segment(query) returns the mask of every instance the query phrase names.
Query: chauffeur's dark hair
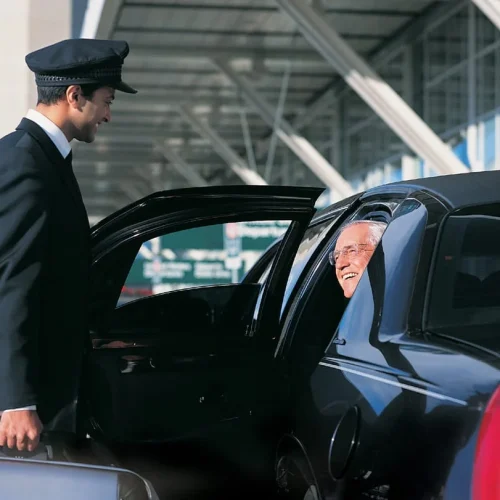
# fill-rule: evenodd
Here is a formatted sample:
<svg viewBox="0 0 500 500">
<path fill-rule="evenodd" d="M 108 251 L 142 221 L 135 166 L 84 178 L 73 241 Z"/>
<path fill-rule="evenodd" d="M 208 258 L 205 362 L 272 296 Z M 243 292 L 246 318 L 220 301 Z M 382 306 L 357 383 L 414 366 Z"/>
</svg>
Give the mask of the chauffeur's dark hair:
<svg viewBox="0 0 500 500">
<path fill-rule="evenodd" d="M 48 105 L 57 104 L 60 100 L 64 98 L 68 85 L 63 87 L 37 87 L 38 97 L 37 104 L 43 104 Z M 81 86 L 83 94 L 86 98 L 91 99 L 96 90 L 97 90 L 103 86 L 99 84 L 85 84 Z"/>
</svg>

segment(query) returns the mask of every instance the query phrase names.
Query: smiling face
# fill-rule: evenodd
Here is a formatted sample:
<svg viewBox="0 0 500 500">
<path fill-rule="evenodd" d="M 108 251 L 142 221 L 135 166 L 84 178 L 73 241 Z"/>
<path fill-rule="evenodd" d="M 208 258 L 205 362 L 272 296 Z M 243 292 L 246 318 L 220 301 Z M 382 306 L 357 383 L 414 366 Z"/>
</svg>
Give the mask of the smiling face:
<svg viewBox="0 0 500 500">
<path fill-rule="evenodd" d="M 344 292 L 344 297 L 349 298 L 352 296 L 365 269 L 372 255 L 375 248 L 370 239 L 370 227 L 368 223 L 360 223 L 346 228 L 340 235 L 337 241 L 334 252 L 336 276 Z"/>
<path fill-rule="evenodd" d="M 110 87 L 101 87 L 96 90 L 91 97 L 85 96 L 80 92 L 78 96 L 78 106 L 73 109 L 72 121 L 74 126 L 74 138 L 83 142 L 90 143 L 94 141 L 98 128 L 103 123 L 108 123 L 111 119 L 111 114 L 110 107 L 115 95 L 115 90 Z"/>
</svg>

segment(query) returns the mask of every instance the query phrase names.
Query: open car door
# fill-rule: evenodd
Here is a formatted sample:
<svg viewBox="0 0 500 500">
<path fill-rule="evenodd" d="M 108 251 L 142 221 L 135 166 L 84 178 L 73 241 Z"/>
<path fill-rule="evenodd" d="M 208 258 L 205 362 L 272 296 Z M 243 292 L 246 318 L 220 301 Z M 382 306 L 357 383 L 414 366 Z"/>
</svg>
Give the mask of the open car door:
<svg viewBox="0 0 500 500">
<path fill-rule="evenodd" d="M 91 285 L 90 345 L 86 357 L 81 409 L 85 412 L 89 434 L 109 440 L 124 442 L 162 442 L 224 430 L 244 418 L 272 417 L 273 408 L 279 405 L 277 379 L 273 374 L 273 356 L 279 335 L 280 308 L 290 268 L 303 234 L 315 211 L 314 204 L 323 189 L 313 188 L 258 186 L 230 186 L 178 190 L 154 194 L 116 213 L 96 226 L 92 232 L 93 255 Z M 267 277 L 255 281 L 176 290 L 155 294 L 119 305 L 120 294 L 133 263 L 143 245 L 157 237 L 217 224 L 268 220 L 290 222 L 280 242 Z"/>
</svg>

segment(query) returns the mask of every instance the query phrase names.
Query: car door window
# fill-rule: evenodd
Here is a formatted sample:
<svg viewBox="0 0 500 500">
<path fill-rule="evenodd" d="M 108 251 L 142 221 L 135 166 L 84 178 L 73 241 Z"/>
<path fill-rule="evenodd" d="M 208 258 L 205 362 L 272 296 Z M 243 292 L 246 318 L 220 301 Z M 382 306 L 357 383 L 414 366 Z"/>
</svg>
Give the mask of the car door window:
<svg viewBox="0 0 500 500">
<path fill-rule="evenodd" d="M 328 350 L 345 350 L 345 346 L 360 342 L 382 342 L 392 335 L 405 331 L 419 254 L 427 220 L 427 209 L 416 200 L 406 200 L 397 210 L 393 219 L 389 224 L 362 277 L 354 294 L 348 304 L 340 322 L 334 339 Z"/>
<path fill-rule="evenodd" d="M 240 283 L 245 275 L 250 271 L 269 245 L 284 234 L 289 225 L 289 221 L 253 221 L 210 225 L 158 236 L 142 243 L 129 271 L 118 301 L 119 306 L 139 298 L 183 289 L 215 285 Z"/>
<path fill-rule="evenodd" d="M 500 336 L 497 331 L 500 321 L 500 206 L 479 207 L 450 216 L 445 220 L 438 247 L 429 302 L 429 313 L 426 326 L 429 330 L 473 343 L 496 352 L 500 352 Z"/>
<path fill-rule="evenodd" d="M 346 298 L 331 260 L 339 237 L 346 225 L 356 220 L 356 215 L 337 230 L 323 246 L 288 314 L 284 330 L 288 338 L 284 352 L 299 362 L 305 351 L 309 351 L 309 361 L 304 362 L 314 367 L 326 350 L 351 349 L 361 341 L 366 342 L 371 335 L 376 335 L 377 339 L 405 328 L 405 318 L 408 312 L 406 305 L 411 289 L 426 220 L 426 208 L 415 200 L 407 200 L 397 207 L 379 243 L 368 260 L 367 268 L 362 273 L 352 297 Z M 362 207 L 358 212 L 364 220 L 370 219 L 370 212 Z M 383 314 L 385 310 L 395 313 Z"/>
</svg>

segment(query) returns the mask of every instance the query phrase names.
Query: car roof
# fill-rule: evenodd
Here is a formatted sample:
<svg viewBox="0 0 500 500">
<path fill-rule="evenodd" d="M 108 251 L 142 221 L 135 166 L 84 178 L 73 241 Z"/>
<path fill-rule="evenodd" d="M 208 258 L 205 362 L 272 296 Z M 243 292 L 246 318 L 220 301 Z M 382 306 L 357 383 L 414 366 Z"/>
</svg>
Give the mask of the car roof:
<svg viewBox="0 0 500 500">
<path fill-rule="evenodd" d="M 366 194 L 371 194 L 379 190 L 384 192 L 393 190 L 394 187 L 406 189 L 410 191 L 423 189 L 437 196 L 450 205 L 450 208 L 455 209 L 478 204 L 486 205 L 492 203 L 500 202 L 500 171 L 484 171 L 482 172 L 473 172 L 462 174 L 445 175 L 398 182 L 389 184 L 367 191 Z"/>
</svg>

